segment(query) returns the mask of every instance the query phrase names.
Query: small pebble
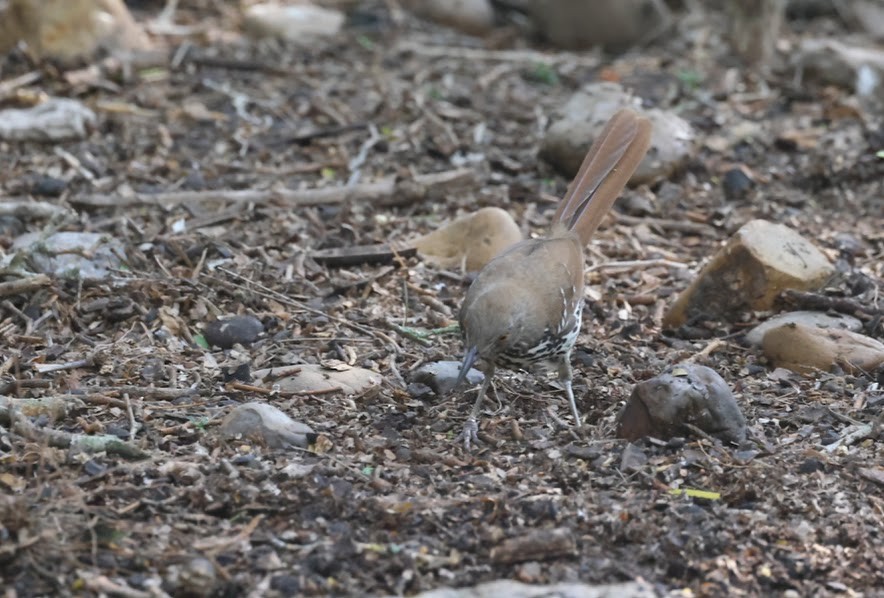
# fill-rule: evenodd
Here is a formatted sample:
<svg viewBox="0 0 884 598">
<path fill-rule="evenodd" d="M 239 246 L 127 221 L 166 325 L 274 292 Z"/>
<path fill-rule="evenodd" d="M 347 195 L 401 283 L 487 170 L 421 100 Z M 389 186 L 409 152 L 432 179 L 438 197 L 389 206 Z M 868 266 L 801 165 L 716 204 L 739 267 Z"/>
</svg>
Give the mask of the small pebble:
<svg viewBox="0 0 884 598">
<path fill-rule="evenodd" d="M 249 315 L 242 315 L 213 321 L 206 325 L 204 332 L 204 336 L 209 345 L 218 347 L 222 349 L 231 349 L 235 344 L 247 345 L 255 341 L 264 330 L 263 323 L 256 317 Z"/>
<path fill-rule="evenodd" d="M 732 168 L 726 172 L 722 179 L 722 186 L 724 194 L 727 199 L 732 201 L 746 198 L 749 192 L 754 187 L 754 181 L 740 168 Z"/>
</svg>

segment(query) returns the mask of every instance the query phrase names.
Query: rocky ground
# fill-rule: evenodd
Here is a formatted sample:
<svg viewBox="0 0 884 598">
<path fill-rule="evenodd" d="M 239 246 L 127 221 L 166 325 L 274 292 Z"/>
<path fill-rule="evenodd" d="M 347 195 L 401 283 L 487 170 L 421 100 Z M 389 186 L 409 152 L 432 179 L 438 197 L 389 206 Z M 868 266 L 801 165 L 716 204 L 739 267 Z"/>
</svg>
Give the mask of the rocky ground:
<svg viewBox="0 0 884 598">
<path fill-rule="evenodd" d="M 818 293 L 860 320 L 864 335 L 884 339 L 879 298 L 884 280 L 884 115 L 873 97 L 797 74 L 787 59 L 764 77 L 740 68 L 722 37 L 724 15 L 680 14 L 667 35 L 619 57 L 559 51 L 504 28 L 481 40 L 396 11 L 381 1 L 359 3 L 340 33 L 305 46 L 239 37 L 233 5 L 205 1 L 178 8 L 177 21 L 202 28 L 187 38 L 170 37 L 169 58 L 131 70 L 67 71 L 50 61 L 36 66 L 15 50 L 0 63 L 0 103 L 19 107 L 31 93 L 76 99 L 98 115 L 79 140 L 0 142 L 0 203 L 31 197 L 45 207 L 6 208 L 0 219 L 0 246 L 6 256 L 17 255 L 13 242 L 27 232 L 97 233 L 88 246 L 64 251 L 85 261 L 65 276 L 21 276 L 41 269 L 34 258 L 5 261 L 0 320 L 0 573 L 7 596 L 88 594 L 262 596 L 412 594 L 442 586 L 466 586 L 503 578 L 535 583 L 647 581 L 657 593 L 677 595 L 884 595 L 884 455 L 880 435 L 883 371 L 819 371 L 803 376 L 775 367 L 742 336 L 779 306 L 665 330 L 663 315 L 708 258 L 743 224 L 758 217 L 790 226 L 824 252 L 838 274 Z M 617 82 L 651 106 L 683 119 L 695 136 L 690 154 L 629 192 L 588 248 L 587 310 L 573 360 L 577 401 L 587 425 L 572 429 L 562 390 L 527 373 L 503 373 L 482 417 L 482 444 L 469 453 L 455 440 L 472 403 L 472 391 L 438 396 L 413 382 L 411 372 L 427 362 L 460 359 L 463 345 L 450 328 L 470 279 L 459 268 L 437 266 L 408 251 L 365 251 L 337 262 L 345 248 L 408 242 L 482 206 L 503 207 L 525 234 L 541 233 L 569 179 L 538 156 L 547 130 L 576 91 L 596 80 Z M 628 442 L 615 438 L 616 417 L 635 385 L 686 359 L 712 367 L 730 385 L 748 423 L 749 440 L 736 446 L 702 434 Z M 223 438 L 224 419 L 238 404 L 268 402 L 316 432 L 298 437 L 308 447 L 273 448 L 246 438 Z M 807 38 L 844 38 L 850 26 L 832 15 L 788 21 L 777 55 L 789 59 Z M 223 350 L 206 342 L 208 324 L 231 315 L 254 316 L 253 342 Z M 332 384 L 292 388 L 253 374 L 266 368 L 316 367 Z M 340 373 L 357 367 L 370 371 L 348 395 Z M 34 81 L 4 88 L 4 83 L 36 71 Z M 79 433 L 106 440 L 84 449 Z M 140 19 L 156 13 L 153 3 L 141 3 Z M 49 407 L 9 402 L 41 397 Z M 104 268 L 87 279 L 87 265 Z"/>
</svg>

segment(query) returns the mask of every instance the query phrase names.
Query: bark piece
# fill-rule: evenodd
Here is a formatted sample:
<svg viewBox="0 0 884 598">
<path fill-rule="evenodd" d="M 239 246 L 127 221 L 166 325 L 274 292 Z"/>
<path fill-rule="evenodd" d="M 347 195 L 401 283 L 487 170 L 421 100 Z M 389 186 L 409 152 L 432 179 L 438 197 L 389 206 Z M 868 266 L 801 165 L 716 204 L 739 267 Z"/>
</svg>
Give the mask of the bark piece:
<svg viewBox="0 0 884 598">
<path fill-rule="evenodd" d="M 716 319 L 744 310 L 771 310 L 778 295 L 785 289 L 811 290 L 820 288 L 835 271 L 826 257 L 812 244 L 790 228 L 762 220 L 753 220 L 743 226 L 703 269 L 687 289 L 681 293 L 664 318 L 664 327 L 675 328 L 696 317 Z"/>
<path fill-rule="evenodd" d="M 491 559 L 496 563 L 513 563 L 529 561 L 553 559 L 568 556 L 573 556 L 576 552 L 576 542 L 571 531 L 563 528 L 549 530 L 536 530 L 524 535 L 505 540 L 491 551 Z"/>
</svg>

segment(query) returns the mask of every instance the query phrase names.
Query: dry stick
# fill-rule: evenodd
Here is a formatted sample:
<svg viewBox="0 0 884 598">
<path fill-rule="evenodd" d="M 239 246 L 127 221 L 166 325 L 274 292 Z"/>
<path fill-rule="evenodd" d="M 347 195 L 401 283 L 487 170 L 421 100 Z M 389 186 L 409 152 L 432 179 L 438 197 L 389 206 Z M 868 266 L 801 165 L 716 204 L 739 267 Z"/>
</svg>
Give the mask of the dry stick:
<svg viewBox="0 0 884 598">
<path fill-rule="evenodd" d="M 134 589 L 122 582 L 115 582 L 103 575 L 93 575 L 89 573 L 81 574 L 82 581 L 85 587 L 102 595 L 110 595 L 119 596 L 123 598 L 157 598 L 157 596 L 169 596 L 161 590 L 159 594 Z"/>
<path fill-rule="evenodd" d="M 44 441 L 50 446 L 57 448 L 67 449 L 71 448 L 88 452 L 98 452 L 105 451 L 109 455 L 115 455 L 131 459 L 143 459 L 151 456 L 134 445 L 124 442 L 115 436 L 106 435 L 96 436 L 70 433 L 62 431 L 36 428 L 26 417 L 19 414 L 15 408 L 9 408 L 8 412 L 12 430 L 17 434 L 27 439 Z"/>
<path fill-rule="evenodd" d="M 213 554 L 246 540 L 253 534 L 259 523 L 263 520 L 264 516 L 260 514 L 257 515 L 236 534 L 234 536 L 225 538 L 211 538 L 201 541 L 197 541 L 194 545 L 194 549 L 198 551 L 205 551 Z"/>
<path fill-rule="evenodd" d="M 197 393 L 197 391 L 190 389 L 161 388 L 126 385 L 117 387 L 101 387 L 89 388 L 99 393 L 127 393 L 140 398 L 150 398 L 169 401 Z"/>
<path fill-rule="evenodd" d="M 883 315 L 884 311 L 849 298 L 825 296 L 817 293 L 787 289 L 780 294 L 780 300 L 792 307 L 800 309 L 827 310 L 854 315 Z"/>
<path fill-rule="evenodd" d="M 398 193 L 400 186 L 395 177 L 387 177 L 377 181 L 344 186 L 302 189 L 179 191 L 152 194 L 138 193 L 131 196 L 123 196 L 116 194 L 97 194 L 70 198 L 69 203 L 76 205 L 95 207 L 159 206 L 205 201 L 246 202 L 254 204 L 275 203 L 287 206 L 308 206 L 338 204 L 351 200 L 388 200 L 381 205 L 409 202 L 414 198 L 407 193 Z M 467 168 L 415 176 L 411 181 L 402 181 L 403 185 L 410 182 L 424 188 L 423 193 L 432 188 L 463 184 L 475 181 L 475 170 Z"/>
<path fill-rule="evenodd" d="M 41 288 L 46 287 L 51 285 L 51 281 L 50 277 L 44 274 L 38 274 L 28 278 L 0 283 L 0 297 L 11 296 L 29 292 Z"/>
<path fill-rule="evenodd" d="M 666 219 L 647 217 L 635 217 L 613 212 L 615 219 L 618 223 L 633 225 L 645 224 L 651 226 L 656 226 L 662 229 L 666 230 L 710 236 L 714 236 L 716 232 L 713 226 L 707 224 L 680 220 Z"/>
<path fill-rule="evenodd" d="M 649 259 L 647 260 L 638 260 L 616 261 L 602 263 L 591 266 L 586 269 L 587 272 L 601 270 L 619 270 L 630 271 L 647 268 L 656 267 L 689 268 L 688 264 L 665 259 Z"/>
<path fill-rule="evenodd" d="M 714 352 L 720 348 L 727 345 L 727 342 L 722 339 L 716 338 L 710 342 L 699 352 L 693 355 L 684 362 L 687 363 L 699 363 L 699 361 L 707 358 Z"/>
<path fill-rule="evenodd" d="M 129 395 L 128 393 L 124 393 L 123 398 L 130 426 L 129 435 L 129 441 L 134 442 L 137 431 L 136 422 Z"/>
<path fill-rule="evenodd" d="M 0 203 L 0 216 L 13 216 L 24 219 L 48 219 L 74 215 L 73 211 L 61 206 L 52 203 L 40 201 L 16 200 L 4 201 Z"/>
<path fill-rule="evenodd" d="M 4 99 L 18 88 L 23 87 L 40 80 L 43 76 L 42 72 L 38 71 L 32 71 L 5 81 L 0 82 L 0 99 Z"/>
<path fill-rule="evenodd" d="M 420 56 L 453 58 L 473 61 L 478 60 L 512 62 L 539 63 L 549 64 L 561 62 L 573 62 L 577 64 L 593 67 L 598 66 L 600 60 L 590 56 L 564 52 L 548 53 L 526 50 L 489 50 L 474 48 L 450 46 L 426 45 L 410 41 L 402 41 L 397 44 L 394 49 L 405 52 L 412 52 Z"/>
</svg>

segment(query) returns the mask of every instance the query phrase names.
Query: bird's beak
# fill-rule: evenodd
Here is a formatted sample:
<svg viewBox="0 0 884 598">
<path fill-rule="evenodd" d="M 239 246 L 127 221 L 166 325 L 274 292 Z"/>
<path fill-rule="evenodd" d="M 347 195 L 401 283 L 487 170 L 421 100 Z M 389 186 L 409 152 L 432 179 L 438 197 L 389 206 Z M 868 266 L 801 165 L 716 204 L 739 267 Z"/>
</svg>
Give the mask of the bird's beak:
<svg viewBox="0 0 884 598">
<path fill-rule="evenodd" d="M 465 380 L 469 371 L 475 362 L 478 356 L 478 346 L 473 346 L 468 348 L 465 354 L 460 371 L 453 387 L 452 386 L 452 391 L 456 390 Z"/>
</svg>

